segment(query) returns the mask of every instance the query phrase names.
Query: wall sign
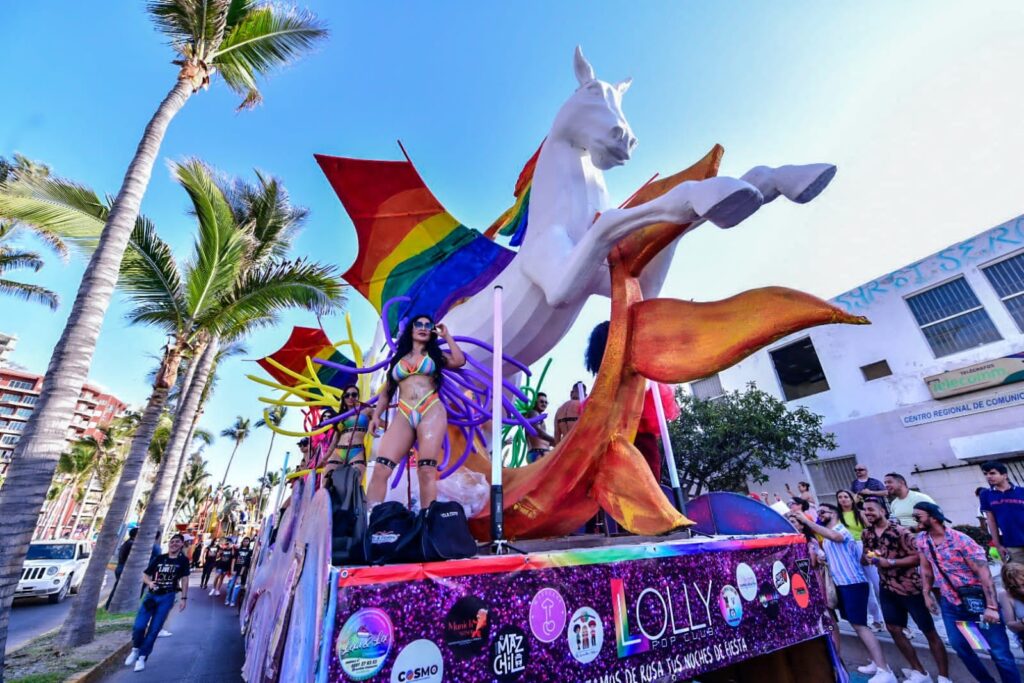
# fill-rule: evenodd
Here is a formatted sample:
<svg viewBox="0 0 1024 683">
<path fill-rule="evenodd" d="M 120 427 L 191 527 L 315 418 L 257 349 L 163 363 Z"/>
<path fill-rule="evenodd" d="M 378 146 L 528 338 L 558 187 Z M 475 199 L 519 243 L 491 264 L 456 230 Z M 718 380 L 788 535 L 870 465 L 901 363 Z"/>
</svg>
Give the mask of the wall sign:
<svg viewBox="0 0 1024 683">
<path fill-rule="evenodd" d="M 1003 385 L 1024 381 L 1024 353 L 1019 353 L 924 378 L 932 395 L 936 400 Z"/>
<path fill-rule="evenodd" d="M 912 427 L 933 422 L 965 416 L 988 411 L 1024 405 L 1024 390 L 1008 390 L 981 397 L 968 399 L 927 408 L 918 409 L 902 415 L 900 419 L 904 427 Z"/>
</svg>

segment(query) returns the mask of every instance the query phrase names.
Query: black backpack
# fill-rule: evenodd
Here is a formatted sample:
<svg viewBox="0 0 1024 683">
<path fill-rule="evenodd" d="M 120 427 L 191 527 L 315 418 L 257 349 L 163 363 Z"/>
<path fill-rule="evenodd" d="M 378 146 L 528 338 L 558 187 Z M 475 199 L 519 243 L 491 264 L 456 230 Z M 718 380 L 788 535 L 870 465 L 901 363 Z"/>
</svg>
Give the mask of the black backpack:
<svg viewBox="0 0 1024 683">
<path fill-rule="evenodd" d="M 421 514 L 422 520 L 421 545 L 423 560 L 428 562 L 475 557 L 477 553 L 477 543 L 469 531 L 468 522 L 461 504 L 453 501 L 445 502 L 435 501 Z"/>
<path fill-rule="evenodd" d="M 419 538 L 421 527 L 421 517 L 411 512 L 402 503 L 391 501 L 379 504 L 373 508 L 365 534 L 363 544 L 366 562 L 370 564 L 421 562 Z"/>
<path fill-rule="evenodd" d="M 332 544 L 331 563 L 336 566 L 358 564 L 365 564 L 363 542 L 366 530 L 365 496 L 361 483 L 361 475 L 355 467 L 340 467 L 332 472 L 327 487 L 331 499 L 332 515 L 332 524 L 331 528 Z"/>
</svg>

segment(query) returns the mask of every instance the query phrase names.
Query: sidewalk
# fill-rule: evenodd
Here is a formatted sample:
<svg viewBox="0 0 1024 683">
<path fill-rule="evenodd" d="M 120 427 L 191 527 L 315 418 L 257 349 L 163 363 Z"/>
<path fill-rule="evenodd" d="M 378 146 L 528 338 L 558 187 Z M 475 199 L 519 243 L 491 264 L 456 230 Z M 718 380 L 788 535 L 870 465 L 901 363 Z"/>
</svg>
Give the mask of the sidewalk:
<svg viewBox="0 0 1024 683">
<path fill-rule="evenodd" d="M 159 638 L 144 672 L 136 673 L 129 667 L 123 667 L 104 677 L 102 681 L 132 683 L 228 683 L 241 680 L 240 672 L 244 659 L 243 641 L 240 634 L 237 608 L 230 608 L 223 605 L 224 596 L 212 597 L 198 587 L 201 572 L 195 570 L 191 576 L 188 606 L 184 612 L 178 612 L 176 606 L 164 628 L 174 634 L 170 637 Z"/>
</svg>

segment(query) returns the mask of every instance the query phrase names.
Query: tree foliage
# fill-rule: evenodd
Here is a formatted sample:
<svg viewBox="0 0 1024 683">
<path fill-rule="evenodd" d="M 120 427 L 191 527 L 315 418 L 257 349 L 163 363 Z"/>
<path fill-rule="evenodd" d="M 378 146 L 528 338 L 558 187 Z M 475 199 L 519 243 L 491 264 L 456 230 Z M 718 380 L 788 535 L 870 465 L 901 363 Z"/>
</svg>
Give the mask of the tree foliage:
<svg viewBox="0 0 1024 683">
<path fill-rule="evenodd" d="M 768 480 L 768 470 L 786 469 L 794 464 L 815 460 L 819 451 L 830 451 L 836 448 L 835 435 L 822 431 L 822 417 L 803 407 L 789 409 L 784 402 L 761 390 L 752 383 L 742 392 L 730 392 L 710 400 L 698 399 L 677 390 L 676 398 L 681 410 L 680 416 L 669 424 L 669 432 L 683 490 L 694 496 L 706 491 L 747 491 L 748 482 L 762 483 Z"/>
</svg>

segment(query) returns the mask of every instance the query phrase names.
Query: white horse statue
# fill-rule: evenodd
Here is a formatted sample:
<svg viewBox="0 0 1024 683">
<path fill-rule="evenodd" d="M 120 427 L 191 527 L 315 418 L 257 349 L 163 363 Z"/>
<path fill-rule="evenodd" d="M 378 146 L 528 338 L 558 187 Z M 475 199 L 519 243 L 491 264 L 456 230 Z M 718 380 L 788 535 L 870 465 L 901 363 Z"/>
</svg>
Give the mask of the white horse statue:
<svg viewBox="0 0 1024 683">
<path fill-rule="evenodd" d="M 590 295 L 611 295 L 607 258 L 614 245 L 624 237 L 653 223 L 666 222 L 677 224 L 708 221 L 724 229 L 735 226 L 780 195 L 800 204 L 814 199 L 832 180 L 837 167 L 829 164 L 792 165 L 775 168 L 757 166 L 738 178 L 720 177 L 682 183 L 657 198 L 633 208 L 611 208 L 602 172 L 628 162 L 637 142 L 620 104 L 631 83 L 631 78 L 613 85 L 597 79 L 592 67 L 577 46 L 573 63 L 579 87 L 560 109 L 542 147 L 535 170 L 529 205 L 529 228 L 517 255 L 492 284 L 503 286 L 505 353 L 531 365 L 550 352 L 568 331 Z M 444 321 L 452 331 L 485 340 L 492 339 L 493 297 L 490 286 L 449 312 Z M 640 282 L 646 299 L 659 295 L 678 239 L 646 267 Z M 508 374 L 516 374 L 512 366 L 506 366 Z"/>
</svg>

